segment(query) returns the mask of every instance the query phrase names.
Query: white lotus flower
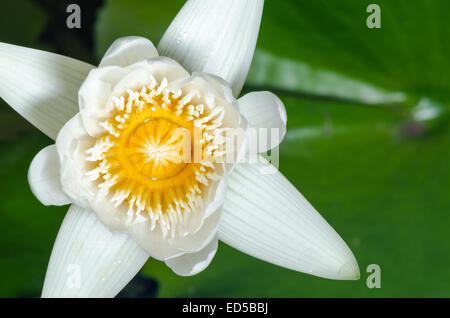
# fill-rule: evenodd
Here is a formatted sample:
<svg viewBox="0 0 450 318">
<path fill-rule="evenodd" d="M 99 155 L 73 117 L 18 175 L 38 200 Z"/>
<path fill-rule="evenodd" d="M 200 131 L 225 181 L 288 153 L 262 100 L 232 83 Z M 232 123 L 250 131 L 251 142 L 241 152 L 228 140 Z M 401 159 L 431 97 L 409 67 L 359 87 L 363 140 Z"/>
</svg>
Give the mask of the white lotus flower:
<svg viewBox="0 0 450 318">
<path fill-rule="evenodd" d="M 217 159 L 227 154 L 225 130 L 252 127 L 278 128 L 281 132 L 280 137 L 271 147 L 280 143 L 286 129 L 286 114 L 282 102 L 270 92 L 252 92 L 236 100 L 245 80 L 254 51 L 264 0 L 227 0 L 211 1 L 189 0 L 174 20 L 156 49 L 147 38 L 127 37 L 116 40 L 107 51 L 98 68 L 64 56 L 2 43 L 0 47 L 0 96 L 18 112 L 48 136 L 56 140 L 56 144 L 46 147 L 36 155 L 29 168 L 29 181 L 32 191 L 44 205 L 71 205 L 59 232 L 51 256 L 42 293 L 42 297 L 113 297 L 128 283 L 150 257 L 162 260 L 179 275 L 194 275 L 208 266 L 216 252 L 218 239 L 250 255 L 287 268 L 330 279 L 359 279 L 359 269 L 352 252 L 338 235 L 295 188 L 279 173 L 261 174 L 260 169 L 268 164 L 261 159 L 256 163 L 235 163 L 247 149 L 245 142 L 234 151 L 232 165 Z M 190 147 L 203 146 L 201 160 L 184 161 L 186 140 L 183 134 L 173 134 L 181 129 L 189 132 L 187 142 Z M 73 281 L 74 268 L 78 270 L 77 283 Z M 201 132 L 198 139 L 190 138 L 196 131 Z"/>
</svg>

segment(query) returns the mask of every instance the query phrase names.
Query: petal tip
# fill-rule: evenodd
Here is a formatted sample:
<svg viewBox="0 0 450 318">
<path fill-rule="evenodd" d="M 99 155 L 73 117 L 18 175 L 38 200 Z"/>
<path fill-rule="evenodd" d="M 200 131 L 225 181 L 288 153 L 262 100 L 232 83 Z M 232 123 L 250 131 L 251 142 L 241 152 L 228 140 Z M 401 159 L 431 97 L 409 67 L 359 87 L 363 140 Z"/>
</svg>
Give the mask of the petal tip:
<svg viewBox="0 0 450 318">
<path fill-rule="evenodd" d="M 347 262 L 343 265 L 341 267 L 339 271 L 339 278 L 343 280 L 359 280 L 360 278 L 360 272 L 359 267 L 355 259 L 351 261 Z"/>
</svg>

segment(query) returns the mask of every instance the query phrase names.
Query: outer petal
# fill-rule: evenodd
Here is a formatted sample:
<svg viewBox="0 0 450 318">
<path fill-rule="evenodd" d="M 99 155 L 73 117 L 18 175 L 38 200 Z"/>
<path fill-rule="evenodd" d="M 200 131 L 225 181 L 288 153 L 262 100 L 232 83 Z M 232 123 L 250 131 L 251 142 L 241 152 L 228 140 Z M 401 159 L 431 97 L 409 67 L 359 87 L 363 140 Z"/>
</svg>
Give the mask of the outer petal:
<svg viewBox="0 0 450 318">
<path fill-rule="evenodd" d="M 22 116 L 47 135 L 54 139 L 62 126 L 69 119 L 78 111 L 77 96 L 78 89 L 88 73 L 95 66 L 67 57 L 42 51 L 8 44 L 0 43 L 0 96 Z"/>
<path fill-rule="evenodd" d="M 287 117 L 285 108 L 283 103 L 277 96 L 270 92 L 265 91 L 263 92 L 254 92 L 246 94 L 238 100 L 240 113 L 244 116 L 252 127 L 257 128 L 255 136 L 258 136 L 258 140 L 264 139 L 264 142 L 258 144 L 258 152 L 264 152 L 277 146 L 280 144 L 286 133 L 286 129 Z M 268 128 L 267 130 L 263 130 L 260 128 Z"/>
<path fill-rule="evenodd" d="M 250 67 L 257 39 L 264 0 L 218 0 L 212 1 L 188 0 L 171 24 L 158 45 L 158 50 L 161 55 L 168 56 L 178 61 L 190 72 L 199 71 L 216 75 L 224 79 L 231 84 L 235 96 L 239 95 Z"/>
<path fill-rule="evenodd" d="M 70 199 L 66 195 L 63 191 L 60 181 L 60 167 L 55 145 L 53 144 L 42 149 L 34 158 L 30 166 L 28 173 L 28 180 L 32 191 L 39 201 L 45 205 L 65 205 L 71 203 Z"/>
<path fill-rule="evenodd" d="M 111 65 L 124 67 L 132 64 L 139 61 L 159 56 L 158 53 L 152 42 L 148 39 L 143 37 L 133 36 L 117 38 L 110 46 L 100 62 L 99 67 Z"/>
<path fill-rule="evenodd" d="M 42 297 L 114 297 L 136 274 L 148 259 L 149 255 L 134 242 L 127 234 L 111 232 L 101 223 L 93 212 L 72 205 L 67 214 L 59 231 L 49 263 L 43 288 Z"/>
<path fill-rule="evenodd" d="M 219 227 L 219 239 L 232 246 L 250 255 L 283 267 L 330 279 L 359 279 L 359 269 L 353 254 L 342 239 L 284 176 L 278 172 L 273 174 L 261 174 L 261 170 L 268 163 L 260 156 L 261 163 L 245 164 L 238 164 L 228 179 L 229 184 L 222 217 Z"/>
<path fill-rule="evenodd" d="M 212 239 L 210 243 L 198 252 L 194 253 L 187 253 L 177 257 L 169 259 L 165 261 L 166 265 L 170 267 L 176 274 L 183 276 L 191 276 L 196 274 L 204 270 L 211 262 L 216 253 L 218 245 L 218 241 L 217 236 Z"/>
</svg>

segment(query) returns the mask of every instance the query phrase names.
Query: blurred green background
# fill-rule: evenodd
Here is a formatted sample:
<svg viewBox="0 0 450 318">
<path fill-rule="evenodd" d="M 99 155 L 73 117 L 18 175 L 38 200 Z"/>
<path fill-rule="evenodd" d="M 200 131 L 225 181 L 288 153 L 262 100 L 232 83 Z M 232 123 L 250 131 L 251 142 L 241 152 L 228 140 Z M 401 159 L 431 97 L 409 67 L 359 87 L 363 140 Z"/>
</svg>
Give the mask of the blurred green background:
<svg viewBox="0 0 450 318">
<path fill-rule="evenodd" d="M 196 276 L 188 278 L 178 277 L 161 263 L 151 260 L 119 296 L 124 297 L 175 297 L 179 296 L 224 297 L 450 297 L 450 128 L 449 119 L 450 85 L 450 1 L 443 0 L 266 0 L 257 51 L 243 93 L 252 90 L 271 90 L 277 93 L 286 105 L 288 117 L 288 133 L 281 147 L 280 170 L 309 200 L 347 242 L 358 260 L 362 275 L 359 281 L 331 281 L 280 268 L 245 255 L 223 244 L 208 269 Z M 0 18 L 0 41 L 52 51 L 96 64 L 110 43 L 119 36 L 142 35 L 157 43 L 184 0 L 134 0 L 86 1 L 16 0 L 2 3 Z M 27 169 L 34 155 L 51 142 L 1 101 L 0 115 L 0 297 L 39 297 L 53 243 L 67 207 L 44 207 L 33 196 L 27 183 Z M 68 29 L 66 8 L 69 3 L 79 3 L 82 12 L 81 29 Z M 366 6 L 374 2 L 381 7 L 381 29 L 368 29 Z M 368 289 L 366 267 L 373 263 L 381 265 L 381 289 Z"/>
</svg>

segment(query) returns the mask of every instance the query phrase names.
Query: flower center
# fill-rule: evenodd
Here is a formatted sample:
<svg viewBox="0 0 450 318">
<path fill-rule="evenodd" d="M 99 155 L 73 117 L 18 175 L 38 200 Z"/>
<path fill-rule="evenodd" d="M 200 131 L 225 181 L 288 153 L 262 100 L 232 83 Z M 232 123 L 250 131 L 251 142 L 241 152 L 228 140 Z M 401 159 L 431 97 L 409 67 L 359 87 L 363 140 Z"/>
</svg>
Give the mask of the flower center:
<svg viewBox="0 0 450 318">
<path fill-rule="evenodd" d="M 152 84 L 111 98 L 114 109 L 112 116 L 99 124 L 107 130 L 88 151 L 87 160 L 93 163 L 92 168 L 88 173 L 89 179 L 96 183 L 101 194 L 106 195 L 116 208 L 123 209 L 129 223 L 150 220 L 152 230 L 157 226 L 161 227 L 164 235 L 170 232 L 174 236 L 177 225 L 185 223 L 187 217 L 204 206 L 203 196 L 211 182 L 220 178 L 215 162 L 216 157 L 224 153 L 223 137 L 225 130 L 221 127 L 225 109 L 219 106 L 209 109 L 202 104 L 199 92 L 195 90 L 185 91 L 180 89 L 174 91 L 167 88 L 167 80 L 163 79 L 160 83 L 153 79 Z"/>
<path fill-rule="evenodd" d="M 186 162 L 190 161 L 190 153 L 187 153 L 187 158 L 184 157 L 184 152 L 187 148 L 182 135 L 174 134 L 180 127 L 168 120 L 164 119 L 150 119 L 139 126 L 124 145 L 124 152 L 136 170 L 143 175 L 155 180 L 163 179 L 173 177 L 177 175 L 186 167 Z"/>
</svg>

